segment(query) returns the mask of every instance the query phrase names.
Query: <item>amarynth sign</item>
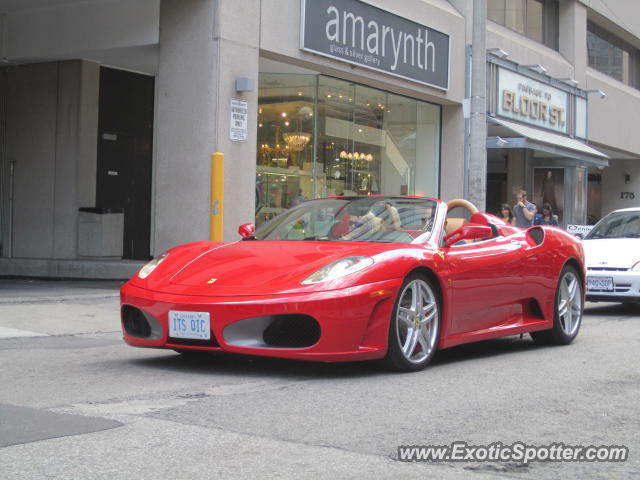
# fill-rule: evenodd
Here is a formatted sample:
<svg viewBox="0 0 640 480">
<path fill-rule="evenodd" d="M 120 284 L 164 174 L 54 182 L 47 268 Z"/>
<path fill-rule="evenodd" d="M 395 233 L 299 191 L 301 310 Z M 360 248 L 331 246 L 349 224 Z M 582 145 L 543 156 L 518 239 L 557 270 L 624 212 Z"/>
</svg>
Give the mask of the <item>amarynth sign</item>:
<svg viewBox="0 0 640 480">
<path fill-rule="evenodd" d="M 357 0 L 301 0 L 301 49 L 394 75 L 446 90 L 449 86 L 449 35 L 390 13 Z"/>
</svg>

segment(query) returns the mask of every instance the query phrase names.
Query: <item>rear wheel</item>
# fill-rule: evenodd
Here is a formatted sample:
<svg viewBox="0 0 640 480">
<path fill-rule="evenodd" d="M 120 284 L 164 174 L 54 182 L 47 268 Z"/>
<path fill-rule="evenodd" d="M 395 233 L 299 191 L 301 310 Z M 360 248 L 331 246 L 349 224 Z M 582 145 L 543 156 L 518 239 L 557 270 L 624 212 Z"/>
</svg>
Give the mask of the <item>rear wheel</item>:
<svg viewBox="0 0 640 480">
<path fill-rule="evenodd" d="M 440 308 L 437 293 L 431 281 L 418 274 L 412 274 L 404 281 L 394 307 L 389 329 L 388 344 L 388 351 L 385 360 L 389 367 L 398 371 L 418 371 L 427 365 L 435 353 L 439 336 L 440 320 Z"/>
<path fill-rule="evenodd" d="M 574 267 L 568 265 L 562 270 L 556 291 L 555 300 L 554 319 L 553 329 L 529 333 L 537 343 L 562 345 L 571 343 L 578 333 L 581 323 L 584 304 L 583 306 L 582 284 L 580 277 L 577 271 Z"/>
</svg>

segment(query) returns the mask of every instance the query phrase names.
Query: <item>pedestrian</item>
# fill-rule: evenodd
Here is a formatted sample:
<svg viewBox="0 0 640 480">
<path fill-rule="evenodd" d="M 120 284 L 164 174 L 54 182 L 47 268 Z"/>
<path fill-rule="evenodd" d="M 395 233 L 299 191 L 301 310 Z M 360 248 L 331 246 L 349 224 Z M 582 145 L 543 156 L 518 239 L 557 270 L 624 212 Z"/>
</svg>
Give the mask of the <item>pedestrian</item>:
<svg viewBox="0 0 640 480">
<path fill-rule="evenodd" d="M 527 228 L 533 225 L 534 218 L 537 210 L 535 205 L 527 200 L 527 192 L 522 189 L 515 190 L 517 202 L 513 209 L 515 220 L 515 226 L 521 228 Z"/>
<path fill-rule="evenodd" d="M 536 214 L 534 222 L 535 225 L 545 225 L 558 226 L 557 216 L 554 215 L 552 207 L 550 203 L 544 203 L 542 209 L 542 213 Z"/>
<path fill-rule="evenodd" d="M 500 218 L 506 223 L 510 225 L 514 225 L 514 216 L 513 211 L 510 205 L 506 203 L 505 203 L 501 205 L 501 208 L 499 218 Z"/>
</svg>

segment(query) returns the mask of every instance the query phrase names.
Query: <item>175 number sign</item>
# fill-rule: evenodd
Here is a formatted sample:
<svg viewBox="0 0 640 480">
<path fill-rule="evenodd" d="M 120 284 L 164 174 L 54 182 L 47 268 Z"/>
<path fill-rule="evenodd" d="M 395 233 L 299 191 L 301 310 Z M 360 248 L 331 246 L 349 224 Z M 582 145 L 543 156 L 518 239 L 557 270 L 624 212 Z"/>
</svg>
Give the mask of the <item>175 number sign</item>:
<svg viewBox="0 0 640 480">
<path fill-rule="evenodd" d="M 635 193 L 633 192 L 620 192 L 620 199 L 627 199 L 631 200 L 635 199 Z"/>
</svg>

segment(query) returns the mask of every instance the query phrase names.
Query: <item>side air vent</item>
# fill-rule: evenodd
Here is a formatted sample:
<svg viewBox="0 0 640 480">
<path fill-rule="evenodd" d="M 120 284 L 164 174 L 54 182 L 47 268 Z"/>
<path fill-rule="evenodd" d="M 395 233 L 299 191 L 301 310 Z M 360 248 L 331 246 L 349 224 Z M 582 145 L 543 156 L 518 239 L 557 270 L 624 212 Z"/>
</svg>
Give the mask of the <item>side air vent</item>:
<svg viewBox="0 0 640 480">
<path fill-rule="evenodd" d="M 532 298 L 533 299 L 530 299 L 529 307 L 530 309 L 531 315 L 538 318 L 543 319 L 545 318 L 539 303 L 537 300 Z"/>
<path fill-rule="evenodd" d="M 542 228 L 538 227 L 534 227 L 527 230 L 527 237 L 531 239 L 535 245 L 539 245 L 543 243 L 544 237 L 544 231 Z"/>
</svg>

